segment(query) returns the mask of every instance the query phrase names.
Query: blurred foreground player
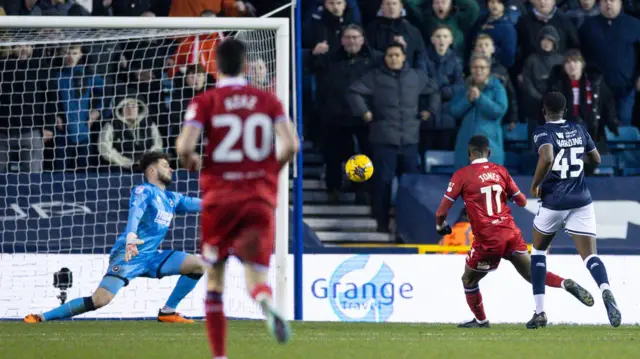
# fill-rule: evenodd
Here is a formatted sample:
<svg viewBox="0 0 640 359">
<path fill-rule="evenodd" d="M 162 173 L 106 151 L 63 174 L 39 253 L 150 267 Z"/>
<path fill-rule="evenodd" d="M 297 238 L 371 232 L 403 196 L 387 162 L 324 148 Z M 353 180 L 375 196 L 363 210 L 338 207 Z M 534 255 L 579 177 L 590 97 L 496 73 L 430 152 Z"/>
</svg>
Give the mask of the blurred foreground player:
<svg viewBox="0 0 640 359">
<path fill-rule="evenodd" d="M 228 39 L 216 47 L 216 57 L 219 76 L 216 89 L 208 91 L 194 98 L 186 112 L 184 126 L 177 142 L 177 150 L 184 166 L 193 170 L 200 168 L 200 157 L 193 151 L 203 130 L 208 141 L 200 182 L 203 191 L 202 238 L 202 252 L 205 259 L 211 266 L 208 270 L 208 291 L 206 303 L 207 330 L 215 359 L 226 358 L 226 320 L 223 310 L 224 271 L 226 261 L 230 255 L 234 255 L 244 263 L 247 289 L 253 299 L 261 306 L 271 333 L 281 343 L 287 342 L 290 336 L 290 329 L 284 317 L 275 310 L 272 301 L 272 292 L 267 283 L 269 264 L 274 246 L 274 218 L 276 205 L 278 175 L 283 166 L 293 158 L 299 147 L 299 143 L 281 103 L 272 95 L 249 85 L 242 75 L 245 69 L 246 51 L 244 44 L 238 40 Z M 276 157 L 274 134 L 281 140 L 282 152 Z"/>
<path fill-rule="evenodd" d="M 457 198 L 461 195 L 465 203 L 475 240 L 467 256 L 465 269 L 462 279 L 468 305 L 475 316 L 474 320 L 458 325 L 462 328 L 490 327 L 486 317 L 478 284 L 487 273 L 496 269 L 502 258 L 509 260 L 524 279 L 531 282 L 530 261 L 526 244 L 519 229 L 514 222 L 507 200 L 511 200 L 523 208 L 526 204 L 526 197 L 522 194 L 506 169 L 499 165 L 487 161 L 490 154 L 488 137 L 476 135 L 470 139 L 468 150 L 471 164 L 460 169 L 454 173 L 436 215 L 436 230 L 441 235 L 451 233 L 451 228 L 445 220 L 449 210 Z M 543 282 L 550 287 L 563 288 L 587 306 L 593 306 L 593 298 L 591 294 L 571 279 L 565 279 L 549 272 Z"/>
<path fill-rule="evenodd" d="M 33 323 L 68 318 L 101 308 L 111 302 L 121 288 L 128 285 L 130 281 L 137 277 L 158 278 L 175 275 L 181 275 L 165 306 L 159 311 L 158 322 L 194 323 L 174 311 L 180 302 L 195 288 L 204 271 L 202 261 L 195 255 L 173 250 L 158 250 L 168 230 L 175 213 L 201 212 L 201 199 L 184 196 L 175 192 L 167 191 L 166 187 L 171 184 L 173 171 L 169 164 L 167 155 L 160 152 L 149 152 L 144 154 L 139 164 L 148 182 L 136 187 L 132 192 L 129 207 L 128 221 L 124 233 L 119 236 L 111 251 L 108 271 L 91 297 L 77 298 L 43 314 L 30 314 L 24 318 L 25 323 Z"/>
<path fill-rule="evenodd" d="M 546 273 L 546 251 L 557 232 L 564 228 L 574 241 L 577 250 L 600 289 L 611 326 L 618 327 L 621 323 L 621 314 L 610 288 L 607 274 L 604 264 L 596 254 L 596 219 L 591 196 L 584 179 L 584 159 L 596 164 L 600 164 L 600 156 L 589 134 L 583 126 L 562 119 L 566 112 L 566 99 L 560 92 L 550 92 L 543 97 L 543 111 L 546 123 L 535 130 L 533 138 L 539 157 L 531 188 L 531 196 L 541 198 L 541 206 L 534 220 L 533 241 L 531 260 L 532 283 L 536 309 L 532 319 L 525 326 L 531 329 L 547 326 L 547 319 L 544 309 L 544 297 L 545 291 L 544 280 Z"/>
</svg>

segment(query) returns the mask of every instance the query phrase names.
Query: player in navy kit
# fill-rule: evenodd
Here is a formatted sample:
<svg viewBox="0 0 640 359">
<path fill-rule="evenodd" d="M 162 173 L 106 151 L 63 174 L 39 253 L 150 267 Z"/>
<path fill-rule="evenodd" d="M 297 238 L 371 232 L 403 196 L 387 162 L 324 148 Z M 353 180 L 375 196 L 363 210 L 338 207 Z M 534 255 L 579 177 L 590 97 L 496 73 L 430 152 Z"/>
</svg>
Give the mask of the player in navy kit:
<svg viewBox="0 0 640 359">
<path fill-rule="evenodd" d="M 546 252 L 556 232 L 564 228 L 573 239 L 577 250 L 602 292 L 603 299 L 611 325 L 617 328 L 621 323 L 621 314 L 610 288 L 605 266 L 596 253 L 596 219 L 591 196 L 584 179 L 584 159 L 596 164 L 600 164 L 600 156 L 589 134 L 584 127 L 578 124 L 568 122 L 562 118 L 566 111 L 566 99 L 560 92 L 550 92 L 543 97 L 543 113 L 546 121 L 545 125 L 538 127 L 534 133 L 533 138 L 539 158 L 531 187 L 532 197 L 541 199 L 541 207 L 534 220 L 533 245 L 531 256 L 531 274 L 536 310 L 532 318 L 525 326 L 530 329 L 547 326 L 547 319 L 544 309 L 544 304 L 546 265 Z"/>
<path fill-rule="evenodd" d="M 140 159 L 140 167 L 148 181 L 132 190 L 129 206 L 129 214 L 126 228 L 116 241 L 111 251 L 108 270 L 92 296 L 74 299 L 56 308 L 42 314 L 29 314 L 23 320 L 28 323 L 34 323 L 68 318 L 98 309 L 108 304 L 123 287 L 128 285 L 130 281 L 138 277 L 161 278 L 166 276 L 181 275 L 165 306 L 159 311 L 158 322 L 193 323 L 195 321 L 183 317 L 175 311 L 177 306 L 195 287 L 204 272 L 202 261 L 195 255 L 173 250 L 158 250 L 169 228 L 175 213 L 201 212 L 201 200 L 166 190 L 171 183 L 173 170 L 169 164 L 167 155 L 160 152 L 148 152 Z"/>
</svg>

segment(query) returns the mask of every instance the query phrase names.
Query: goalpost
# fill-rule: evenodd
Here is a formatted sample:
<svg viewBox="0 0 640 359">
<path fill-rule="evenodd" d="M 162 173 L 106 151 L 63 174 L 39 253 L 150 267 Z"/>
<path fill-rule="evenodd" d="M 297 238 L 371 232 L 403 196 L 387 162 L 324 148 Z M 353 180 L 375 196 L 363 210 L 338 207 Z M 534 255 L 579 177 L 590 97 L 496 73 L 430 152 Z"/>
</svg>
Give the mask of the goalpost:
<svg viewBox="0 0 640 359">
<path fill-rule="evenodd" d="M 0 120 L 12 125 L 7 136 L 2 133 L 4 125 L 0 122 L 0 173 L 0 197 L 0 294 L 0 318 L 19 318 L 33 311 L 47 310 L 60 304 L 60 288 L 53 288 L 53 275 L 65 266 L 73 273 L 73 284 L 68 290 L 68 298 L 91 295 L 107 268 L 109 250 L 125 226 L 131 188 L 142 181 L 142 176 L 130 170 L 131 161 L 125 159 L 132 151 L 121 143 L 123 127 L 137 128 L 138 148 L 160 148 L 170 154 L 188 101 L 200 88 L 202 78 L 214 78 L 213 49 L 217 40 L 232 35 L 247 43 L 250 81 L 255 85 L 274 92 L 288 110 L 290 91 L 290 27 L 288 19 L 271 18 L 49 17 L 0 17 L 0 101 L 9 101 L 11 105 L 0 111 Z M 154 317 L 168 295 L 176 279 L 151 280 L 139 278 L 122 290 L 110 305 L 85 317 L 131 318 Z M 286 167 L 279 178 L 276 217 L 276 248 L 270 276 L 277 306 L 282 313 L 292 317 L 292 287 L 287 264 L 289 235 L 289 171 Z M 225 293 L 227 316 L 259 319 L 262 314 L 245 293 L 243 274 L 238 263 L 231 260 L 228 269 L 233 275 L 227 280 Z M 199 243 L 198 215 L 176 215 L 162 248 L 195 252 Z M 189 316 L 203 316 L 204 278 L 196 290 L 177 308 Z M 198 196 L 197 174 L 177 170 L 171 190 Z"/>
</svg>

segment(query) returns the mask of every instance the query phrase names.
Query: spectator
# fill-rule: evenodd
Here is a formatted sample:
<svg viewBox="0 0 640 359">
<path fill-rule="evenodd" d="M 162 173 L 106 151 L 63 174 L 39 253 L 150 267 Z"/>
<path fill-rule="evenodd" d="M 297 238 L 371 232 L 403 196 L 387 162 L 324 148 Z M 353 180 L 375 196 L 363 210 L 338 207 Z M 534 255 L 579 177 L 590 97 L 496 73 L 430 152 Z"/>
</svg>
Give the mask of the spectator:
<svg viewBox="0 0 640 359">
<path fill-rule="evenodd" d="M 429 149 L 444 150 L 453 150 L 453 146 L 455 139 L 456 125 L 456 121 L 453 117 L 450 110 L 450 102 L 453 97 L 453 93 L 455 88 L 462 85 L 464 81 L 462 63 L 454 50 L 450 48 L 453 41 L 453 37 L 451 29 L 445 25 L 439 25 L 431 36 L 431 45 L 427 50 L 427 62 L 429 70 L 429 76 L 434 79 L 439 89 L 442 103 L 440 110 L 440 114 L 433 119 L 422 124 L 420 147 L 419 153 L 423 154 L 425 150 Z"/>
<path fill-rule="evenodd" d="M 100 132 L 99 149 L 100 157 L 112 165 L 124 169 L 132 169 L 132 167 L 146 151 L 157 151 L 162 150 L 162 140 L 157 125 L 152 121 L 147 118 L 147 106 L 140 100 L 133 97 L 125 97 L 115 101 L 117 104 L 113 111 L 114 117 L 111 121 L 106 123 Z"/>
<path fill-rule="evenodd" d="M 249 61 L 247 65 L 247 78 L 249 83 L 254 86 L 271 93 L 276 93 L 276 84 L 275 77 L 270 75 L 268 71 L 268 66 L 262 58 L 257 58 Z"/>
<path fill-rule="evenodd" d="M 501 81 L 492 75 L 490 70 L 491 62 L 490 58 L 480 54 L 474 54 L 471 59 L 471 75 L 467 80 L 465 86 L 458 88 L 451 103 L 451 110 L 454 116 L 462 121 L 456 140 L 455 153 L 455 163 L 458 168 L 468 165 L 468 156 L 467 145 L 472 135 L 481 134 L 489 138 L 491 154 L 490 161 L 502 165 L 504 161 L 503 130 L 501 124 L 501 120 L 507 111 L 508 104 L 506 92 Z"/>
<path fill-rule="evenodd" d="M 405 48 L 404 44 L 394 43 L 388 46 L 385 52 L 385 65 L 368 73 L 350 86 L 348 95 L 354 114 L 370 124 L 370 139 L 372 146 L 373 161 L 376 165 L 376 173 L 374 177 L 374 214 L 379 232 L 388 232 L 392 180 L 397 174 L 418 172 L 418 153 L 419 131 L 421 121 L 429 120 L 432 115 L 438 113 L 440 98 L 436 84 L 427 77 L 426 73 L 407 67 Z M 402 169 L 398 172 L 398 161 Z"/>
<path fill-rule="evenodd" d="M 600 10 L 599 6 L 596 2 L 596 0 L 580 0 L 579 3 L 580 7 L 576 9 L 569 10 L 566 14 L 575 24 L 576 28 L 580 28 L 584 22 L 585 18 L 592 17 L 600 15 Z"/>
<path fill-rule="evenodd" d="M 310 22 L 314 14 L 323 12 L 325 0 L 310 0 L 308 1 L 302 1 L 303 24 L 306 24 Z M 351 9 L 353 16 L 353 22 L 358 24 L 362 24 L 362 20 L 358 2 L 357 0 L 345 0 L 347 7 Z M 273 0 L 268 0 L 270 3 L 270 11 L 273 7 Z M 258 3 L 254 1 L 256 7 L 258 7 Z"/>
<path fill-rule="evenodd" d="M 621 0 L 601 0 L 600 5 L 601 15 L 595 17 L 587 18 L 580 30 L 580 35 L 584 45 L 582 49 L 587 63 L 595 65 L 602 71 L 605 81 L 612 92 L 617 104 L 618 117 L 622 125 L 631 125 L 636 92 L 640 85 L 640 79 L 638 75 L 638 66 L 637 49 L 640 44 L 640 20 L 634 18 L 621 11 Z"/>
<path fill-rule="evenodd" d="M 29 15 L 32 16 L 67 16 L 69 11 L 74 4 L 73 0 L 38 0 L 30 9 Z M 27 1 L 28 3 L 31 1 Z"/>
<path fill-rule="evenodd" d="M 45 98 L 42 85 L 40 81 L 43 77 L 38 60 L 32 57 L 34 48 L 30 45 L 18 45 L 13 47 L 10 58 L 0 62 L 0 173 L 7 172 L 9 162 L 16 159 L 21 171 L 30 172 L 41 172 L 43 167 L 44 142 L 53 139 L 53 131 L 46 125 L 44 108 Z"/>
<path fill-rule="evenodd" d="M 517 47 L 517 34 L 515 26 L 508 14 L 505 13 L 505 0 L 487 0 L 488 13 L 480 17 L 471 33 L 470 41 L 474 41 L 479 33 L 485 33 L 492 37 L 495 48 L 495 57 L 506 69 L 514 65 Z"/>
<path fill-rule="evenodd" d="M 312 48 L 314 56 L 340 47 L 342 28 L 351 23 L 355 23 L 355 18 L 351 9 L 344 0 L 324 0 L 324 6 L 320 8 L 313 14 L 311 19 L 305 26 L 303 39 L 305 48 Z"/>
<path fill-rule="evenodd" d="M 406 61 L 409 67 L 426 71 L 426 62 L 425 45 L 424 40 L 418 29 L 412 25 L 402 16 L 403 8 L 401 0 L 383 0 L 381 7 L 382 12 L 380 16 L 373 21 L 368 27 L 366 32 L 366 36 L 371 46 L 375 49 L 384 52 L 390 43 L 400 43 L 405 47 Z"/>
<path fill-rule="evenodd" d="M 94 161 L 94 151 L 91 145 L 91 129 L 102 117 L 107 104 L 104 95 L 104 89 L 105 83 L 103 78 L 94 74 L 92 68 L 81 63 L 84 55 L 81 45 L 72 44 L 60 49 L 63 60 L 62 69 L 56 73 L 51 80 L 48 104 L 52 109 L 46 112 L 56 113 L 56 145 L 57 169 L 87 169 Z"/>
<path fill-rule="evenodd" d="M 232 17 L 251 16 L 255 16 L 255 9 L 250 2 L 237 0 L 172 0 L 170 9 L 169 16 L 174 17 L 197 17 L 206 11 L 212 11 L 217 16 Z"/>
<path fill-rule="evenodd" d="M 92 4 L 92 8 L 91 15 L 94 16 L 112 16 L 113 12 L 111 7 L 113 0 L 93 0 Z"/>
<path fill-rule="evenodd" d="M 530 125 L 530 134 L 532 134 L 536 127 L 544 124 L 544 119 L 541 112 L 542 102 L 542 97 L 547 91 L 549 75 L 553 67 L 562 63 L 564 59 L 557 51 L 558 38 L 558 34 L 554 27 L 550 26 L 544 26 L 539 33 L 539 49 L 537 53 L 532 54 L 526 59 L 523 72 L 523 88 L 524 92 L 523 96 L 525 107 L 525 113 Z"/>
<path fill-rule="evenodd" d="M 217 78 L 215 60 L 215 50 L 218 44 L 222 39 L 224 35 L 220 32 L 213 32 L 208 34 L 194 35 L 190 36 L 182 40 L 175 53 L 173 60 L 174 66 L 168 72 L 169 77 L 174 77 L 178 71 L 184 73 L 187 64 L 202 64 L 206 72 L 214 78 Z M 199 16 L 204 17 L 215 17 L 216 15 L 211 11 L 205 11 Z"/>
<path fill-rule="evenodd" d="M 456 0 L 455 5 L 452 0 L 433 0 L 431 9 L 424 14 L 423 34 L 431 34 L 436 27 L 441 24 L 447 25 L 452 29 L 454 42 L 453 47 L 457 54 L 463 55 L 467 53 L 465 45 L 470 31 L 477 20 L 479 15 L 479 7 L 476 0 Z"/>
<path fill-rule="evenodd" d="M 518 35 L 518 40 L 520 44 L 520 52 L 516 60 L 515 71 L 519 74 L 519 81 L 522 82 L 522 77 L 521 75 L 525 60 L 532 54 L 537 52 L 539 47 L 539 40 L 538 35 L 542 27 L 549 25 L 554 27 L 558 34 L 559 41 L 556 44 L 558 53 L 562 53 L 569 48 L 579 48 L 580 46 L 577 31 L 575 26 L 567 16 L 557 9 L 555 0 L 532 0 L 534 8 L 527 14 L 521 17 L 516 27 Z"/>
<path fill-rule="evenodd" d="M 607 153 L 605 132 L 603 127 L 607 126 L 612 132 L 617 133 L 619 124 L 613 96 L 605 82 L 602 73 L 594 66 L 585 68 L 586 64 L 580 51 L 576 49 L 570 49 L 564 58 L 564 63 L 553 68 L 549 77 L 548 90 L 562 92 L 567 99 L 568 110 L 565 118 L 569 121 L 573 121 L 583 124 L 595 142 L 601 153 Z"/>
<path fill-rule="evenodd" d="M 317 112 L 322 123 L 323 134 L 322 147 L 326 164 L 325 173 L 326 187 L 332 203 L 338 203 L 343 174 L 342 162 L 354 154 L 354 136 L 357 140 L 362 154 L 371 155 L 369 140 L 369 129 L 359 116 L 355 117 L 350 110 L 347 101 L 347 90 L 352 83 L 379 65 L 383 55 L 369 47 L 365 42 L 363 31 L 360 26 L 352 24 L 345 29 L 342 35 L 342 46 L 332 53 L 313 56 L 310 68 L 317 75 L 318 81 L 316 97 Z"/>
<path fill-rule="evenodd" d="M 452 228 L 452 233 L 444 236 L 438 243 L 441 246 L 472 246 L 474 240 L 474 236 L 472 230 L 466 208 L 462 208 L 460 212 L 459 216 L 455 224 Z M 465 254 L 468 252 L 452 252 L 449 254 Z"/>
<path fill-rule="evenodd" d="M 154 1 L 150 0 L 111 0 L 111 9 L 114 16 L 126 16 L 130 17 L 149 16 L 156 16 L 156 12 L 154 6 L 153 8 Z"/>
<path fill-rule="evenodd" d="M 500 80 L 507 93 L 508 105 L 507 113 L 503 122 L 509 124 L 510 126 L 509 130 L 512 130 L 519 121 L 519 110 L 517 93 L 509 76 L 508 70 L 494 58 L 495 49 L 493 40 L 488 34 L 481 34 L 477 37 L 474 49 L 474 53 L 478 53 L 484 55 L 492 60 L 491 70 L 491 74 Z"/>
</svg>

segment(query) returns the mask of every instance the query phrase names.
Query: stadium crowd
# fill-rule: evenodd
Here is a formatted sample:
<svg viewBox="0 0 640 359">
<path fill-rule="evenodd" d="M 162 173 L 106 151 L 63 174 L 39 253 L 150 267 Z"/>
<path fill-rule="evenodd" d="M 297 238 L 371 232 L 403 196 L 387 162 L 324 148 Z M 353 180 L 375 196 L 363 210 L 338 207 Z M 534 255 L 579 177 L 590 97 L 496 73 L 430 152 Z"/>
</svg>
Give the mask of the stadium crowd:
<svg viewBox="0 0 640 359">
<path fill-rule="evenodd" d="M 636 99 L 640 85 L 638 51 L 640 44 L 640 2 L 633 0 L 442 0 L 306 0 L 302 2 L 303 18 L 305 136 L 321 149 L 326 165 L 325 181 L 331 198 L 337 199 L 343 187 L 342 163 L 356 151 L 369 155 L 376 165 L 375 184 L 380 212 L 388 212 L 392 180 L 399 174 L 430 170 L 428 153 L 453 153 L 449 172 L 467 163 L 467 141 L 475 134 L 487 135 L 491 144 L 491 160 L 521 173 L 529 173 L 522 165 L 531 153 L 531 133 L 542 121 L 541 96 L 551 89 L 563 92 L 571 104 L 566 119 L 584 124 L 603 154 L 611 153 L 607 139 L 624 136 L 639 140 Z M 222 32 L 183 38 L 170 37 L 60 45 L 47 43 L 3 48 L 0 69 L 0 172 L 107 168 L 127 172 L 145 150 L 162 149 L 172 151 L 186 105 L 193 96 L 215 84 L 215 46 L 223 36 Z M 0 0 L 0 13 L 9 15 L 114 16 L 260 16 L 287 1 L 191 0 Z M 257 57 L 249 65 L 250 82 L 266 88 L 274 88 L 273 63 Z M 635 156 L 635 152 L 625 151 L 622 156 Z"/>
</svg>

